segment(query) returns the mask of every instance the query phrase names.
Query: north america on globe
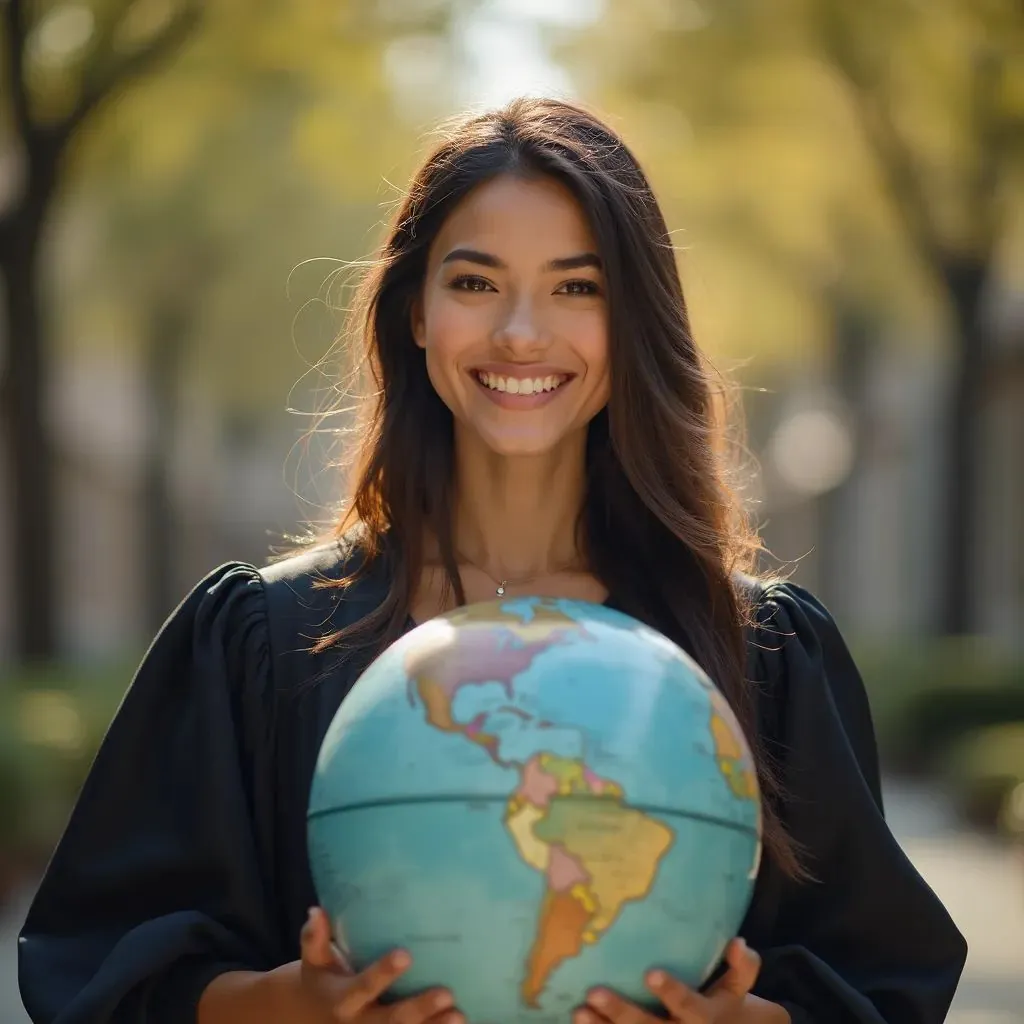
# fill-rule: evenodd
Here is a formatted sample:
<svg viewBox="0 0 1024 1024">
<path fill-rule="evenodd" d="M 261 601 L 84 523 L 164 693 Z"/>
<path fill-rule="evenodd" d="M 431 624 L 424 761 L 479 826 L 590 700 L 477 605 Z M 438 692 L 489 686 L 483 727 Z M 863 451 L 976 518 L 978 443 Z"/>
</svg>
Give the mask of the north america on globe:
<svg viewBox="0 0 1024 1024">
<path fill-rule="evenodd" d="M 516 679 L 543 653 L 561 644 L 586 640 L 586 628 L 551 602 L 535 601 L 526 617 L 511 602 L 482 609 L 470 606 L 446 615 L 447 621 L 459 628 L 460 643 L 454 648 L 436 634 L 405 652 L 411 706 L 421 708 L 428 726 L 459 736 L 475 746 L 513 778 L 502 821 L 519 857 L 545 880 L 532 943 L 521 969 L 520 996 L 525 1005 L 534 1009 L 557 968 L 603 937 L 629 902 L 644 899 L 653 888 L 661 862 L 676 839 L 672 828 L 655 816 L 630 805 L 621 784 L 597 774 L 587 765 L 583 732 L 569 723 L 555 723 L 539 718 L 517 704 Z M 757 785 L 723 697 L 714 692 L 708 729 L 719 768 L 735 798 L 757 800 Z M 500 686 L 500 699 L 462 718 L 455 711 L 457 699 L 465 687 L 493 687 Z"/>
</svg>

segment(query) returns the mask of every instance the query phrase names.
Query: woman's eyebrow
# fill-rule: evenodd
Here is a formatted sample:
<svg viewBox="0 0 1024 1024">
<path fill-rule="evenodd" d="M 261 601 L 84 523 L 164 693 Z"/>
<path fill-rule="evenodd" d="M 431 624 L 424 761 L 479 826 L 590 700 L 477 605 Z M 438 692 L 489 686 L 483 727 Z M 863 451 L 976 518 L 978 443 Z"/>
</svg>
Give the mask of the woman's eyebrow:
<svg viewBox="0 0 1024 1024">
<path fill-rule="evenodd" d="M 463 261 L 473 263 L 495 269 L 505 269 L 506 265 L 495 255 L 481 251 L 467 248 L 456 248 L 447 254 L 441 263 L 445 264 L 457 261 Z M 585 252 L 570 256 L 553 259 L 546 264 L 545 269 L 549 271 L 564 271 L 589 267 L 602 270 L 602 261 L 596 253 Z"/>
<path fill-rule="evenodd" d="M 496 269 L 504 269 L 505 265 L 499 258 L 491 254 L 476 250 L 465 248 L 457 248 L 448 253 L 442 262 L 444 264 L 457 261 L 465 261 Z"/>
<path fill-rule="evenodd" d="M 547 270 L 562 271 L 591 267 L 598 270 L 602 270 L 602 261 L 596 253 L 585 252 L 575 255 L 551 260 L 547 265 Z"/>
</svg>

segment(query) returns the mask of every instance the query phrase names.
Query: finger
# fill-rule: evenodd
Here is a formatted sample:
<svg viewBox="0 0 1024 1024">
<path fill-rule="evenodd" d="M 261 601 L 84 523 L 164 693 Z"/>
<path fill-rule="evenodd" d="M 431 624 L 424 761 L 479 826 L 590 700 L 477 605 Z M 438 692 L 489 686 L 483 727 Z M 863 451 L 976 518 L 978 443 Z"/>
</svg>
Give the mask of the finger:
<svg viewBox="0 0 1024 1024">
<path fill-rule="evenodd" d="M 731 941 L 726 950 L 725 958 L 729 969 L 712 985 L 707 994 L 709 999 L 718 996 L 727 995 L 737 999 L 747 995 L 754 986 L 761 967 L 761 958 L 755 951 L 750 949 L 742 938 Z"/>
<path fill-rule="evenodd" d="M 671 1018 L 684 1024 L 702 1024 L 707 1018 L 707 1000 L 700 994 L 662 970 L 654 970 L 649 973 L 645 979 L 648 987 L 667 1009 Z"/>
<path fill-rule="evenodd" d="M 332 943 L 331 947 L 335 960 L 335 964 L 342 974 L 349 976 L 353 976 L 357 973 L 351 962 L 340 948 L 336 944 Z"/>
<path fill-rule="evenodd" d="M 341 971 L 347 975 L 353 975 L 357 973 L 349 958 L 347 946 L 340 924 L 336 922 L 333 935 L 332 949 L 336 958 L 336 961 Z"/>
<path fill-rule="evenodd" d="M 449 990 L 442 988 L 434 988 L 401 1001 L 389 1007 L 388 1024 L 424 1024 L 424 1022 L 432 1021 L 440 1015 L 449 1016 L 454 1012 L 454 998 Z"/>
<path fill-rule="evenodd" d="M 353 1018 L 378 999 L 411 964 L 411 957 L 403 950 L 397 950 L 383 957 L 355 976 L 347 984 L 346 990 L 336 1005 L 336 1015 L 343 1020 L 348 1020 Z"/>
<path fill-rule="evenodd" d="M 314 907 L 309 909 L 309 913 L 300 935 L 301 958 L 307 965 L 315 967 L 332 967 L 338 964 L 331 942 L 330 927 L 325 912 L 320 908 Z"/>
<path fill-rule="evenodd" d="M 613 1024 L 650 1024 L 654 1019 L 639 1007 L 609 989 L 600 988 L 589 991 L 583 1010 L 592 1012 Z"/>
</svg>

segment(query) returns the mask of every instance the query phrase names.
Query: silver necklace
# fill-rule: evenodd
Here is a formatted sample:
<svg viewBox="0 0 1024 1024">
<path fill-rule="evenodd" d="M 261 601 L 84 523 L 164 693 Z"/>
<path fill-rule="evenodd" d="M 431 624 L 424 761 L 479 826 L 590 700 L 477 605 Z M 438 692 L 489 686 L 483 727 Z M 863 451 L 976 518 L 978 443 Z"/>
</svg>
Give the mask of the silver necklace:
<svg viewBox="0 0 1024 1024">
<path fill-rule="evenodd" d="M 548 572 L 539 572 L 526 576 L 514 578 L 508 577 L 500 579 L 493 576 L 474 561 L 460 554 L 461 560 L 474 567 L 495 584 L 495 594 L 499 597 L 504 596 L 507 588 L 510 583 L 517 586 L 530 582 L 541 576 L 565 571 L 572 568 L 575 563 L 567 563 Z"/>
</svg>

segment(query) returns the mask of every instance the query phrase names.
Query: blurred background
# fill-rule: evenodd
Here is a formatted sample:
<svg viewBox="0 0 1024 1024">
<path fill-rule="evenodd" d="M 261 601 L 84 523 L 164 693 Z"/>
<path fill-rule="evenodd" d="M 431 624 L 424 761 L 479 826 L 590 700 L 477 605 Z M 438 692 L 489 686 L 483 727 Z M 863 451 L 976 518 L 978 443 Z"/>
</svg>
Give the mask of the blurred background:
<svg viewBox="0 0 1024 1024">
<path fill-rule="evenodd" d="M 871 694 L 886 772 L 891 827 L 971 940 L 971 957 L 951 1021 L 968 1024 L 1024 1022 L 1024 314 L 1024 8 L 1015 0 L 363 0 L 0 0 L 0 847 L 0 1023 L 25 1022 L 15 988 L 15 930 L 104 730 L 153 632 L 200 575 L 229 558 L 263 562 L 306 522 L 326 520 L 339 485 L 324 465 L 335 436 L 309 432 L 313 413 L 331 398 L 349 262 L 366 257 L 438 118 L 526 93 L 583 99 L 620 129 L 649 172 L 671 225 L 698 338 L 716 364 L 740 382 L 758 474 L 748 490 L 771 552 L 830 607 L 854 650 Z"/>
</svg>

